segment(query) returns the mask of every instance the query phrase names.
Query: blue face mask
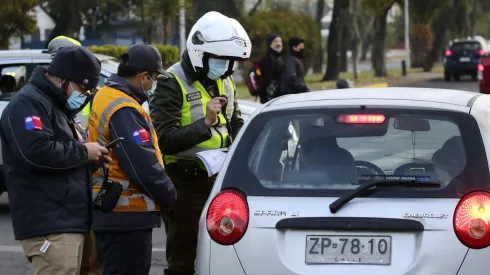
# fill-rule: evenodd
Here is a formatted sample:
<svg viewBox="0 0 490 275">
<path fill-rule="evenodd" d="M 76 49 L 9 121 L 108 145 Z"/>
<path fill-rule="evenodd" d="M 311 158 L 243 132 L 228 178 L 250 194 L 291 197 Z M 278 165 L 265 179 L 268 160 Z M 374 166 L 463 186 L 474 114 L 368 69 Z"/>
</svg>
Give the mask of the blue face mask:
<svg viewBox="0 0 490 275">
<path fill-rule="evenodd" d="M 225 72 L 228 70 L 228 60 L 220 59 L 210 58 L 208 62 L 209 67 L 209 71 L 207 75 L 211 80 L 216 80 L 226 73 Z"/>
<path fill-rule="evenodd" d="M 80 108 L 85 102 L 87 97 L 87 95 L 82 94 L 73 88 L 72 84 L 70 82 L 70 85 L 72 89 L 72 93 L 70 97 L 68 99 L 66 105 L 67 108 L 71 110 L 75 110 Z"/>
</svg>

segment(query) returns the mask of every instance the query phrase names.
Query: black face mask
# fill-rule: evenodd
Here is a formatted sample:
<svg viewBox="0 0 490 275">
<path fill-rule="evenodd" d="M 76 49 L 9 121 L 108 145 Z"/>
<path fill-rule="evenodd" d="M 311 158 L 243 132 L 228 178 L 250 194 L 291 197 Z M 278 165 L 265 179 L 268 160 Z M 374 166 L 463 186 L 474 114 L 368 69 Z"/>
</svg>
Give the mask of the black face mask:
<svg viewBox="0 0 490 275">
<path fill-rule="evenodd" d="M 294 50 L 292 51 L 295 56 L 300 59 L 303 58 L 304 53 L 304 49 L 300 49 L 299 51 L 294 51 Z"/>
</svg>

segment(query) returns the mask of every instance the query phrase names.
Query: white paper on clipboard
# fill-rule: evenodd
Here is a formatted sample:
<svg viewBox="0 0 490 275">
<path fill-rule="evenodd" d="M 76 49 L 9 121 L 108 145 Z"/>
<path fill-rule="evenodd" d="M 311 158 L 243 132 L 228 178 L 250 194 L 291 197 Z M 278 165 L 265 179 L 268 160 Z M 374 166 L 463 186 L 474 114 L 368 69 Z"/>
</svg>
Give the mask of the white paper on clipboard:
<svg viewBox="0 0 490 275">
<path fill-rule="evenodd" d="M 220 170 L 227 155 L 228 148 L 223 148 L 225 149 L 219 149 L 207 150 L 196 153 L 196 155 L 204 164 L 208 173 L 208 177 L 211 177 L 217 174 Z"/>
</svg>

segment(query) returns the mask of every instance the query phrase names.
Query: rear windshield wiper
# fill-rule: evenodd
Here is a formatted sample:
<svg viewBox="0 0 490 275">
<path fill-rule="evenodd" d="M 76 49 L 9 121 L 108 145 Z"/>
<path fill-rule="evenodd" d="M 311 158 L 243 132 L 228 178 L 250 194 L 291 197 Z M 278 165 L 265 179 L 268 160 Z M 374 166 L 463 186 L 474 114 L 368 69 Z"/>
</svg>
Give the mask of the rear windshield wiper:
<svg viewBox="0 0 490 275">
<path fill-rule="evenodd" d="M 441 187 L 441 183 L 437 182 L 424 181 L 408 180 L 389 181 L 385 180 L 381 180 L 364 184 L 358 187 L 348 194 L 339 198 L 333 202 L 329 206 L 331 213 L 335 213 L 339 211 L 342 206 L 343 206 L 355 198 L 365 193 L 373 188 L 384 187 L 395 187 L 418 188 L 436 188 Z"/>
</svg>

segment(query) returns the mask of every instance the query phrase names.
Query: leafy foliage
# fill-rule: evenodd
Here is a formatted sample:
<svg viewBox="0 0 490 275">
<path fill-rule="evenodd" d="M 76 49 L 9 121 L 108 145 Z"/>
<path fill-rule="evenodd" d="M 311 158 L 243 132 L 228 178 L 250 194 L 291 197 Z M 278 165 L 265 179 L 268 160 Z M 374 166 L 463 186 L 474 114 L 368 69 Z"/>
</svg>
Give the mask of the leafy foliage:
<svg viewBox="0 0 490 275">
<path fill-rule="evenodd" d="M 7 48 L 9 39 L 13 35 L 19 35 L 23 33 L 28 33 L 34 30 L 36 25 L 35 15 L 29 12 L 38 4 L 38 0 L 2 0 L 0 6 L 0 48 Z"/>
<path fill-rule="evenodd" d="M 303 38 L 305 41 L 305 71 L 310 67 L 312 57 L 321 43 L 320 31 L 318 26 L 312 17 L 305 15 L 298 15 L 293 13 L 276 11 L 258 11 L 251 16 L 246 18 L 241 23 L 247 31 L 253 45 L 252 50 L 251 60 L 261 58 L 268 50 L 266 39 L 269 34 L 275 33 L 280 35 L 283 40 L 283 53 L 288 53 L 287 42 L 291 37 L 296 36 Z"/>
</svg>

